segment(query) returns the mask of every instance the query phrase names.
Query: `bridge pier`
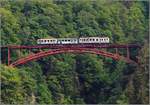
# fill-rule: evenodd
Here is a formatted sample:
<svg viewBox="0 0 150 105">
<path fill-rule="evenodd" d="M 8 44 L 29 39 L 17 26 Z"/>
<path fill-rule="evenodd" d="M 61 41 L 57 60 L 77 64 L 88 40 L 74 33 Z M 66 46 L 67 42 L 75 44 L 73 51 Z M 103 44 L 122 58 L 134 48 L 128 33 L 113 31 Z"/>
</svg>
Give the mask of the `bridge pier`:
<svg viewBox="0 0 150 105">
<path fill-rule="evenodd" d="M 8 52 L 7 56 L 8 60 L 7 64 L 10 65 L 10 59 L 11 61 L 10 56 L 10 48 L 8 48 L 8 50 L 7 54 Z"/>
<path fill-rule="evenodd" d="M 119 55 L 118 48 L 115 48 L 116 52 L 115 53 Z"/>
<path fill-rule="evenodd" d="M 127 49 L 127 59 L 130 59 L 130 55 L 129 48 L 128 45 L 126 49 Z"/>
</svg>

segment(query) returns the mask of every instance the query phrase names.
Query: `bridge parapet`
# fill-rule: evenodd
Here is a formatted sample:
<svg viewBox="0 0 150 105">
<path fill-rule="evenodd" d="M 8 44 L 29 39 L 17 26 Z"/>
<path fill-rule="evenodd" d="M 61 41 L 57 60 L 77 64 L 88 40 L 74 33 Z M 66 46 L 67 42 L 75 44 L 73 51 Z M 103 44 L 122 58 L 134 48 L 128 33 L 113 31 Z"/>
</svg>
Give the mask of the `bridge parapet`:
<svg viewBox="0 0 150 105">
<path fill-rule="evenodd" d="M 1 46 L 2 49 L 6 48 L 17 49 L 39 49 L 40 48 L 42 49 L 51 48 L 49 49 L 54 48 L 78 48 L 76 47 L 81 48 L 128 48 L 126 47 L 131 48 L 140 48 L 141 46 L 137 44 L 67 44 L 63 45 L 61 44 L 50 44 L 48 45 L 25 45 L 27 46 L 23 45 L 13 45 Z"/>
</svg>

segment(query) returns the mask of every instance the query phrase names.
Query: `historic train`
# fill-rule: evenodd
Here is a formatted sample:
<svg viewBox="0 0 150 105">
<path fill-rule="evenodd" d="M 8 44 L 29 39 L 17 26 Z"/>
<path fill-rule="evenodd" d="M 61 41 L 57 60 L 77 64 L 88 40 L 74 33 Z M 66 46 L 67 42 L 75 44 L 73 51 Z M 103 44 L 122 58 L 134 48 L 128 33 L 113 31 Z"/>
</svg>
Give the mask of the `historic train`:
<svg viewBox="0 0 150 105">
<path fill-rule="evenodd" d="M 84 44 L 91 44 L 94 43 L 92 44 L 96 43 L 94 44 L 99 43 L 100 44 L 101 43 L 105 44 L 103 43 L 109 43 L 110 41 L 109 42 L 109 37 L 81 37 L 79 38 L 57 38 L 43 39 L 39 39 L 37 40 L 37 44 L 81 44 L 79 43 Z"/>
</svg>

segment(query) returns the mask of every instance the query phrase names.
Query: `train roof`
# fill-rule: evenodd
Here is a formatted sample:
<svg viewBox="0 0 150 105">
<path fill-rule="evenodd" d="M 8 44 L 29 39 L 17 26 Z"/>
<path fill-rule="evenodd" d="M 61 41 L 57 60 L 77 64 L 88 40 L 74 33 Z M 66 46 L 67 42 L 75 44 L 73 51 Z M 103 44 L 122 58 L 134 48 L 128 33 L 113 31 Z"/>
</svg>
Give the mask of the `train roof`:
<svg viewBox="0 0 150 105">
<path fill-rule="evenodd" d="M 42 40 L 55 39 L 78 39 L 76 38 L 55 38 L 51 37 L 53 38 L 42 38 L 37 40 Z M 81 38 L 110 38 L 108 37 L 78 37 Z"/>
<path fill-rule="evenodd" d="M 78 37 L 81 38 L 110 38 L 105 36 L 103 37 Z"/>
</svg>

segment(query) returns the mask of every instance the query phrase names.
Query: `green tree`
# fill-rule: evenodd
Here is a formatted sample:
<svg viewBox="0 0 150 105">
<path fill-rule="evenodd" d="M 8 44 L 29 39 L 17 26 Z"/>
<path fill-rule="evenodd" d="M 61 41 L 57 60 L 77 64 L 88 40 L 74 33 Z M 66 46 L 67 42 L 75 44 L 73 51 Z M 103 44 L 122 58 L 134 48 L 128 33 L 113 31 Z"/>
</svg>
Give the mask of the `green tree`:
<svg viewBox="0 0 150 105">
<path fill-rule="evenodd" d="M 20 44 L 20 40 L 16 37 L 19 37 L 16 35 L 18 31 L 19 27 L 18 21 L 12 13 L 12 12 L 4 8 L 0 8 L 1 20 L 1 25 L 2 23 L 1 30 L 1 43 L 2 45 L 13 44 Z"/>
<path fill-rule="evenodd" d="M 9 67 L 2 65 L 1 66 L 1 91 L 2 103 L 9 104 L 7 103 L 12 104 L 19 104 L 28 103 L 28 104 L 32 102 L 32 97 L 31 99 L 32 94 L 30 93 L 35 93 L 34 88 L 35 90 L 35 81 L 31 76 L 29 73 L 24 70 L 17 69 L 15 68 Z"/>
</svg>

